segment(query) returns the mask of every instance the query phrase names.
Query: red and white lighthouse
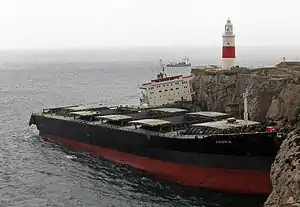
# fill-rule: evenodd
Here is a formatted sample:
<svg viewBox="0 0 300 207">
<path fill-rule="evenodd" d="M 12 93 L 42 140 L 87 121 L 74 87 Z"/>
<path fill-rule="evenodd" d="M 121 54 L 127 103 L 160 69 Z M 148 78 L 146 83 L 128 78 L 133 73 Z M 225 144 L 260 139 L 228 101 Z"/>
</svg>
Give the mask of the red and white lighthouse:
<svg viewBox="0 0 300 207">
<path fill-rule="evenodd" d="M 222 58 L 222 69 L 229 69 L 234 66 L 235 66 L 235 36 L 233 33 L 233 26 L 230 19 L 228 19 L 226 24 L 225 25 L 225 31 L 223 35 L 223 39 Z"/>
</svg>

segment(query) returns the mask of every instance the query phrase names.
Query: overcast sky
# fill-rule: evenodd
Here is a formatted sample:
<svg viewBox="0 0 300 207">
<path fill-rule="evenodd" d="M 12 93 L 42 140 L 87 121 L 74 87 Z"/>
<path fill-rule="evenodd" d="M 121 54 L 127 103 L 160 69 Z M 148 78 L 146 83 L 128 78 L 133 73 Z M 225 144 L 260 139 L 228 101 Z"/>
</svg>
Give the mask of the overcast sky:
<svg viewBox="0 0 300 207">
<path fill-rule="evenodd" d="M 293 45 L 300 45 L 300 15 L 299 11 L 300 5 L 300 0 L 0 0 L 0 49 L 51 49 L 121 47 L 148 46 L 219 46 L 221 42 L 221 37 L 227 17 L 231 18 L 236 36 L 236 44 L 245 46 L 250 45 L 282 45 L 286 46 Z"/>
</svg>

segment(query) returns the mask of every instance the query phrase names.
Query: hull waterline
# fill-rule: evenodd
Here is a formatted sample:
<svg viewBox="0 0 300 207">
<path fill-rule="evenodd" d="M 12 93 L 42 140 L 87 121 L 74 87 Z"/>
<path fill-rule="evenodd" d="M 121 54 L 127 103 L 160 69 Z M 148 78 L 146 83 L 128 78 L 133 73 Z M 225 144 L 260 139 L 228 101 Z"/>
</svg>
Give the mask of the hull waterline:
<svg viewBox="0 0 300 207">
<path fill-rule="evenodd" d="M 87 152 L 111 161 L 127 165 L 142 170 L 167 181 L 178 183 L 187 186 L 192 186 L 210 189 L 222 192 L 244 194 L 266 194 L 270 193 L 272 189 L 269 177 L 269 171 L 251 170 L 215 168 L 209 168 L 192 165 L 187 165 L 163 161 L 135 155 L 130 153 L 123 152 L 116 150 L 94 145 L 92 145 L 72 140 L 57 136 L 42 134 L 42 138 L 46 140 L 58 143 L 75 150 Z"/>
</svg>

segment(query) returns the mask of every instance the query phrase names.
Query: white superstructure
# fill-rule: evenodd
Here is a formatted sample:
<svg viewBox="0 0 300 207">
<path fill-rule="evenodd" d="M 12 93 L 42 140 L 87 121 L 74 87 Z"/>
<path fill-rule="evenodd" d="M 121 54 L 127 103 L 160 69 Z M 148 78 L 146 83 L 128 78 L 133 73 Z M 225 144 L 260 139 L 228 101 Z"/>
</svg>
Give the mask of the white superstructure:
<svg viewBox="0 0 300 207">
<path fill-rule="evenodd" d="M 192 76 L 185 76 L 181 75 L 171 76 L 167 76 L 164 71 L 164 67 L 161 63 L 162 68 L 162 72 L 157 75 L 157 79 L 154 79 L 147 83 L 142 84 L 139 88 L 145 90 L 142 92 L 143 96 L 141 102 L 146 104 L 149 106 L 159 106 L 167 104 L 170 104 L 181 101 L 192 101 L 192 93 L 190 85 L 190 81 L 192 78 Z"/>
</svg>

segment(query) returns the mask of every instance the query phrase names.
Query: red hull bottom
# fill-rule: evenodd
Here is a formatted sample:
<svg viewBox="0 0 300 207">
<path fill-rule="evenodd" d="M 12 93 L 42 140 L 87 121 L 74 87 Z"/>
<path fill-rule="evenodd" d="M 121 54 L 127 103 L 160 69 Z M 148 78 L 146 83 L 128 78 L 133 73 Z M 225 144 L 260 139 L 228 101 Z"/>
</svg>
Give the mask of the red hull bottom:
<svg viewBox="0 0 300 207">
<path fill-rule="evenodd" d="M 118 163 L 125 164 L 150 173 L 159 177 L 167 181 L 173 182 L 188 186 L 195 186 L 229 193 L 250 194 L 266 194 L 270 193 L 272 189 L 268 172 L 252 170 L 221 169 L 219 168 L 202 168 L 198 166 L 179 164 L 157 160 L 152 159 L 118 151 L 98 146 L 94 146 L 79 142 L 74 141 L 58 137 L 45 135 L 42 137 L 46 140 L 57 142 L 62 144 L 75 150 L 90 152 L 92 154 Z"/>
</svg>

